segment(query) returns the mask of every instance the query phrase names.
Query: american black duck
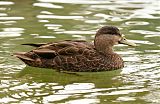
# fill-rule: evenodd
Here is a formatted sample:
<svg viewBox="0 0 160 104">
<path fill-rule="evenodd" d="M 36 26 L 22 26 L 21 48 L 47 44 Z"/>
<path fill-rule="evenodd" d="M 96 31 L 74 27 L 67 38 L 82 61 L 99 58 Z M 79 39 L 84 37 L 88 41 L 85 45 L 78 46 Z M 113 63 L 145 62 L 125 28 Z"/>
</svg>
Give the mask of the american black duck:
<svg viewBox="0 0 160 104">
<path fill-rule="evenodd" d="M 63 71 L 84 72 L 92 72 L 105 71 L 109 71 L 118 69 L 123 68 L 124 64 L 124 63 L 121 57 L 112 50 L 113 46 L 117 44 L 125 44 L 131 46 L 135 46 L 135 44 L 127 41 L 125 37 L 121 34 L 118 28 L 113 26 L 104 26 L 99 29 L 96 33 L 94 41 L 94 45 L 93 43 L 82 40 L 67 40 L 56 42 L 45 43 L 35 44 L 22 44 L 24 45 L 28 45 L 36 47 L 36 48 L 28 52 L 18 52 L 14 54 L 17 57 L 21 60 L 26 64 L 30 66 L 37 67 L 46 68 L 50 68 L 55 69 L 59 71 Z"/>
</svg>

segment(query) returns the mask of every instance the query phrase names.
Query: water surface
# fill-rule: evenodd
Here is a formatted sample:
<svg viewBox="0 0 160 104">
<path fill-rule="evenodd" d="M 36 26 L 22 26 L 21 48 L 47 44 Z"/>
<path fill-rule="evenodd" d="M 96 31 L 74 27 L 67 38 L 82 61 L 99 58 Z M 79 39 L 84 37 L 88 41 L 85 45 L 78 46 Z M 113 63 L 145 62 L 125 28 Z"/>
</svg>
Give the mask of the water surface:
<svg viewBox="0 0 160 104">
<path fill-rule="evenodd" d="M 0 3 L 0 103 L 7 104 L 25 103 L 30 104 L 50 103 L 73 104 L 77 103 L 90 104 L 99 104 L 97 103 L 106 104 L 145 104 L 149 103 L 154 104 L 159 104 L 160 100 L 160 45 L 160 1 L 158 0 L 103 0 L 29 0 L 1 0 Z M 79 76 L 72 74 L 61 73 L 48 69 L 35 68 L 27 66 L 15 57 L 11 56 L 13 52 L 24 51 L 28 51 L 34 48 L 27 46 L 21 46 L 22 43 L 29 43 L 48 42 L 66 39 L 83 39 L 88 41 L 92 41 L 95 33 L 98 28 L 105 25 L 114 25 L 118 27 L 127 38 L 136 43 L 139 47 L 132 47 L 121 45 L 115 47 L 115 51 L 121 55 L 125 62 L 125 67 L 121 70 L 106 72 L 88 73 L 78 73 Z"/>
</svg>

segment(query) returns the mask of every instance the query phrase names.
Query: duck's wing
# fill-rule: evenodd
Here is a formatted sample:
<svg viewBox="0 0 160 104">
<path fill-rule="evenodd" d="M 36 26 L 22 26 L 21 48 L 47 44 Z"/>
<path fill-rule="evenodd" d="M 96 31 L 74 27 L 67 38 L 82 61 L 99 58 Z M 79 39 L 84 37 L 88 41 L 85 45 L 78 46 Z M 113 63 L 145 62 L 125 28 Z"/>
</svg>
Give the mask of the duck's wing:
<svg viewBox="0 0 160 104">
<path fill-rule="evenodd" d="M 73 46 L 73 44 L 77 45 L 77 44 L 81 46 L 82 44 L 84 48 L 85 46 L 89 47 L 87 46 L 93 47 L 93 44 L 84 40 L 66 40 L 58 42 L 42 43 L 25 43 L 20 45 L 26 45 L 36 47 L 47 46 L 56 44 L 60 46 L 61 47 L 65 47 L 72 44 Z"/>
<path fill-rule="evenodd" d="M 25 63 L 31 66 L 39 67 L 56 68 L 69 68 L 69 65 L 73 66 L 71 67 L 70 68 L 75 69 L 78 67 L 79 68 L 86 64 L 87 60 L 92 60 L 97 59 L 96 52 L 93 44 L 85 41 L 72 41 L 66 40 L 68 41 L 54 42 L 41 45 L 38 47 L 28 52 L 22 53 L 15 53 L 15 56 L 22 60 Z M 30 45 L 29 43 L 28 45 Z M 35 44 L 34 46 L 36 46 Z M 90 63 L 89 65 L 91 65 Z M 33 44 L 32 45 L 33 47 Z"/>
<path fill-rule="evenodd" d="M 32 50 L 31 52 L 32 52 L 41 57 L 42 58 L 53 58 L 58 55 L 65 55 L 63 56 L 70 55 L 77 55 L 82 53 L 84 49 L 92 49 L 94 47 L 92 43 L 89 43 L 85 41 L 76 40 L 72 41 L 70 40 L 66 40 L 64 41 L 59 42 L 55 42 L 44 44 L 24 44 L 26 45 L 37 46 L 35 47 L 40 46 L 37 48 Z"/>
</svg>

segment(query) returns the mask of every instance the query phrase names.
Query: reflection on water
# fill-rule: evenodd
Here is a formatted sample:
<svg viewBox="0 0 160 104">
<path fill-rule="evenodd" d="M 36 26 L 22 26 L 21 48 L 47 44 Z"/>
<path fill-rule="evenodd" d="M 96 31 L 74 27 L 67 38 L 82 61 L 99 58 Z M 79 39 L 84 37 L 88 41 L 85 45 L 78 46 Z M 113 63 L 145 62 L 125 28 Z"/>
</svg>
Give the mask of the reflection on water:
<svg viewBox="0 0 160 104">
<path fill-rule="evenodd" d="M 15 2 L 5 1 L 0 1 L 0 5 L 13 5 L 14 3 Z"/>
<path fill-rule="evenodd" d="M 44 104 L 53 103 L 70 104 L 81 103 L 85 104 L 106 103 L 122 103 L 131 104 L 129 103 L 143 104 L 150 103 L 159 104 L 160 84 L 159 80 L 160 78 L 160 40 L 159 42 L 160 30 L 159 21 L 160 1 L 156 0 L 107 0 L 109 1 L 101 0 L 39 0 L 35 1 L 31 0 L 22 1 L 16 0 L 11 0 L 7 1 L 0 1 L 0 103 L 7 104 L 12 103 L 25 103 L 29 104 L 36 103 L 46 103 Z M 53 70 L 29 67 L 25 65 L 15 57 L 11 56 L 13 52 L 30 50 L 33 47 L 22 46 L 19 44 L 26 43 L 39 43 L 68 39 L 84 39 L 92 42 L 95 33 L 98 28 L 106 24 L 109 25 L 115 25 L 119 27 L 124 35 L 132 41 L 138 44 L 138 47 L 134 48 L 123 45 L 119 45 L 115 47 L 116 52 L 122 56 L 125 62 L 125 67 L 121 70 L 108 72 L 80 73 L 72 74 L 60 73 Z"/>
<path fill-rule="evenodd" d="M 36 6 L 49 8 L 62 8 L 64 7 L 56 5 L 49 3 L 34 3 L 33 6 Z"/>
<path fill-rule="evenodd" d="M 1 29 L 4 31 L 0 32 L 0 37 L 14 37 L 21 36 L 21 32 L 22 34 L 24 29 L 22 28 L 3 28 Z"/>
</svg>

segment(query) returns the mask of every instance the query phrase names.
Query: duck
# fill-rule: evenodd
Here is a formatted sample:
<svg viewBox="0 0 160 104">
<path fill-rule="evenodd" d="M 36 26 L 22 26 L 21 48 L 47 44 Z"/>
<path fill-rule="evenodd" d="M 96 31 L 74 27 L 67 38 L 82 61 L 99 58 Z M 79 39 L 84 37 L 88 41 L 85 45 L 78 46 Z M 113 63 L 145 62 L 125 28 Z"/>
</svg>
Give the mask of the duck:
<svg viewBox="0 0 160 104">
<path fill-rule="evenodd" d="M 35 47 L 34 49 L 28 52 L 18 52 L 14 53 L 14 55 L 26 64 L 33 67 L 45 68 L 54 69 L 58 71 L 82 72 L 91 72 L 110 71 L 120 69 L 124 67 L 124 62 L 120 55 L 119 55 L 113 51 L 113 46 L 119 44 L 124 44 L 130 46 L 136 46 L 136 44 L 127 40 L 117 27 L 113 26 L 107 26 L 109 25 L 105 26 L 104 26 L 99 29 L 98 30 L 95 35 L 94 42 L 88 42 L 84 40 L 66 40 L 54 42 L 44 43 L 31 43 L 21 44 L 23 45 L 27 45 Z"/>
</svg>

